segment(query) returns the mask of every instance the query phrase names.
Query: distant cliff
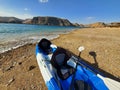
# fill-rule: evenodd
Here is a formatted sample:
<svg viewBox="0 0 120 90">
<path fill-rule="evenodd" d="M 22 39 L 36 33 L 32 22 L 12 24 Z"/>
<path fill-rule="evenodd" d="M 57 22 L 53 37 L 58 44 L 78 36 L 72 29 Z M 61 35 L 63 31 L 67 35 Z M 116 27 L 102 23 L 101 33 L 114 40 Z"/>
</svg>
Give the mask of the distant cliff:
<svg viewBox="0 0 120 90">
<path fill-rule="evenodd" d="M 86 25 L 86 27 L 95 28 L 102 28 L 108 26 L 103 22 L 97 22 L 95 23 Z"/>
<path fill-rule="evenodd" d="M 108 25 L 110 27 L 120 27 L 120 22 L 113 22 Z"/>
<path fill-rule="evenodd" d="M 22 23 L 24 21 L 15 17 L 0 17 L 0 23 Z"/>
<path fill-rule="evenodd" d="M 49 25 L 62 26 L 74 26 L 69 20 L 65 19 L 63 19 L 55 17 L 33 17 L 32 21 L 31 19 L 31 24 L 35 24 L 44 25 Z"/>
<path fill-rule="evenodd" d="M 97 22 L 95 23 L 86 25 L 86 27 L 94 28 L 98 28 L 111 27 L 118 27 L 119 29 L 120 25 L 120 22 L 116 22 L 108 23 L 101 22 Z"/>
</svg>

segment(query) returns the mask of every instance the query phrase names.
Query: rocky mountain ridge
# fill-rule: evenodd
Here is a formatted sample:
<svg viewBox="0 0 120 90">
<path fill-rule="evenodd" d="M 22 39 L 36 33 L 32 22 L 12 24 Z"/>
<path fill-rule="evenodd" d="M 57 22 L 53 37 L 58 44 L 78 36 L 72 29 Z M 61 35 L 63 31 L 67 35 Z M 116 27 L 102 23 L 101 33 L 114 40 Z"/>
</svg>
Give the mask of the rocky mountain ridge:
<svg viewBox="0 0 120 90">
<path fill-rule="evenodd" d="M 37 17 L 33 17 L 32 19 L 28 19 L 24 20 L 14 17 L 0 17 L 0 23 L 12 23 L 27 24 L 33 24 L 42 25 L 57 26 L 73 26 L 80 27 L 85 28 L 83 27 L 94 28 L 98 28 L 111 27 L 109 28 L 114 27 L 115 27 L 119 28 L 120 26 L 120 22 L 112 22 L 110 23 L 98 22 L 90 24 L 85 24 L 71 23 L 69 20 L 56 17 L 44 16 L 39 16 Z"/>
<path fill-rule="evenodd" d="M 15 17 L 0 17 L 0 23 L 20 23 L 20 24 L 24 21 L 21 19 L 19 19 Z"/>
<path fill-rule="evenodd" d="M 31 24 L 36 24 L 45 25 L 49 25 L 52 26 L 50 25 L 61 26 L 74 26 L 69 20 L 65 19 L 63 19 L 55 17 L 42 17 L 38 16 L 40 17 L 33 17 L 32 21 L 31 19 Z"/>
<path fill-rule="evenodd" d="M 120 26 L 120 22 L 116 22 L 108 23 L 100 22 L 96 22 L 96 23 L 85 25 L 85 27 L 96 28 L 100 28 L 109 27 L 112 28 L 110 27 L 115 27 L 119 28 Z"/>
</svg>

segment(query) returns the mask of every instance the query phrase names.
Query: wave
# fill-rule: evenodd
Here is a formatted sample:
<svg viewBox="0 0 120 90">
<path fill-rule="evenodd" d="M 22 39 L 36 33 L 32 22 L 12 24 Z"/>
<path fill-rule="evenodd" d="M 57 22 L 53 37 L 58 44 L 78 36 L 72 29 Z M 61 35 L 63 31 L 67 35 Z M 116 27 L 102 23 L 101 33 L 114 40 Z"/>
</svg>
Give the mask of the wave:
<svg viewBox="0 0 120 90">
<path fill-rule="evenodd" d="M 54 34 L 50 35 L 52 34 L 48 34 L 44 36 L 33 36 L 19 40 L 17 41 L 18 40 L 14 41 L 1 44 L 0 45 L 0 53 L 2 53 L 15 49 L 23 46 L 29 44 L 34 44 L 38 42 L 43 38 L 46 38 L 50 40 L 54 39 L 60 36 L 58 34 L 52 35 Z"/>
</svg>

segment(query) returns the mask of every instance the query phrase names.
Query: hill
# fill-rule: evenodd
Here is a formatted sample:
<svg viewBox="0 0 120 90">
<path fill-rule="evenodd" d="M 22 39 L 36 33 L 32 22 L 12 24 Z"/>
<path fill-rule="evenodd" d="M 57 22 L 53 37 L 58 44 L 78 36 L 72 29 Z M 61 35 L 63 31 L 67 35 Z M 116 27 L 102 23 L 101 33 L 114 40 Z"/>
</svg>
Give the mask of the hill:
<svg viewBox="0 0 120 90">
<path fill-rule="evenodd" d="M 22 23 L 23 20 L 21 19 L 19 19 L 15 17 L 0 17 L 0 23 Z"/>
<path fill-rule="evenodd" d="M 106 27 L 106 24 L 103 22 L 98 22 L 91 24 L 87 25 L 87 27 L 96 28 L 101 28 Z"/>
<path fill-rule="evenodd" d="M 65 19 L 63 19 L 55 17 L 44 17 L 38 16 L 40 17 L 33 17 L 32 22 L 31 20 L 31 24 L 36 24 L 45 25 L 49 25 L 62 26 L 74 26 L 69 20 Z"/>
</svg>

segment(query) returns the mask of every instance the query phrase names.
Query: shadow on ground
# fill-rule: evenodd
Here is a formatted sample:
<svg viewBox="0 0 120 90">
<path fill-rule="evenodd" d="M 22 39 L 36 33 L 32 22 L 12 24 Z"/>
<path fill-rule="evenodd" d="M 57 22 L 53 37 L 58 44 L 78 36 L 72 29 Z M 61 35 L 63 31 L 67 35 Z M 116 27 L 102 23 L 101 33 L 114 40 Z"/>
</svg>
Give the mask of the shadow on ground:
<svg viewBox="0 0 120 90">
<path fill-rule="evenodd" d="M 94 51 L 90 51 L 89 54 L 90 55 L 93 57 L 95 63 L 93 64 L 92 64 L 80 56 L 75 55 L 75 54 L 68 50 L 67 49 L 68 52 L 75 56 L 79 58 L 79 60 L 82 60 L 80 61 L 84 63 L 89 66 L 91 67 L 89 68 L 93 68 L 95 72 L 96 72 L 104 76 L 112 79 L 120 82 L 120 78 L 118 78 L 106 71 L 100 68 L 99 68 L 98 64 L 97 59 L 96 60 L 97 55 Z M 80 54 L 79 53 L 79 55 L 80 55 Z"/>
</svg>

